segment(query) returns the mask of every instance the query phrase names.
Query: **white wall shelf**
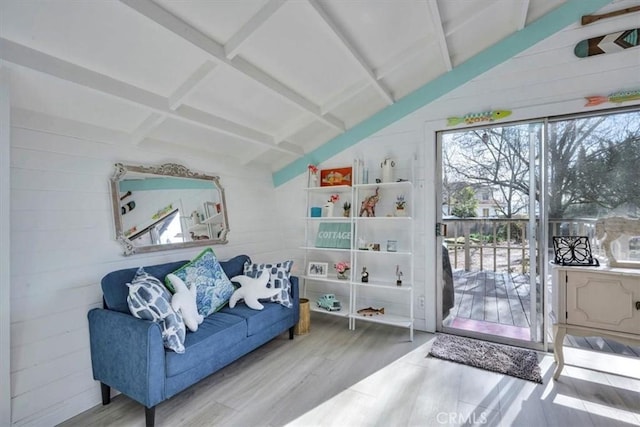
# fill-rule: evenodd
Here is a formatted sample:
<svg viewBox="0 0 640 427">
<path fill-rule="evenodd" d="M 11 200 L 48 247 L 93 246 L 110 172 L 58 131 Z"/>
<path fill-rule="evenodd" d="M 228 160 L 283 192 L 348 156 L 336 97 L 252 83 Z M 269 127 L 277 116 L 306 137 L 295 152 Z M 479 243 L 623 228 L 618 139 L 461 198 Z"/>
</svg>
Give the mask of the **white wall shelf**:
<svg viewBox="0 0 640 427">
<path fill-rule="evenodd" d="M 376 183 L 359 183 L 357 178 L 361 173 L 362 161 L 355 161 L 352 176 L 356 179 L 353 186 L 333 186 L 304 188 L 307 197 L 305 221 L 305 244 L 301 247 L 305 252 L 305 270 L 311 262 L 325 262 L 328 266 L 327 278 L 303 275 L 303 295 L 309 299 L 312 311 L 349 318 L 349 328 L 354 330 L 358 321 L 375 322 L 409 329 L 410 340 L 413 340 L 414 234 L 413 206 L 415 199 L 413 195 L 414 185 L 412 181 Z M 349 223 L 351 234 L 350 248 L 346 249 L 315 247 L 316 237 L 321 223 Z M 315 306 L 318 297 L 332 292 L 341 302 L 343 310 L 331 312 Z M 332 216 L 311 217 L 311 207 L 323 207 L 334 193 L 340 197 L 334 204 Z M 375 206 L 375 217 L 360 216 L 363 199 L 376 193 L 376 188 L 379 198 Z M 334 264 L 341 261 L 350 262 L 350 280 L 337 279 Z M 385 314 L 366 316 L 357 313 L 361 308 L 385 308 Z M 380 244 L 380 251 L 359 249 L 362 244 Z M 396 211 L 396 202 L 401 196 L 407 203 L 403 211 Z M 396 286 L 396 266 L 402 271 L 402 286 Z M 370 277 L 369 282 L 361 283 L 361 275 L 365 266 Z M 396 241 L 396 251 L 386 251 L 388 241 Z M 350 202 L 350 216 L 343 216 L 345 202 Z M 412 178 L 414 158 L 406 162 Z"/>
</svg>

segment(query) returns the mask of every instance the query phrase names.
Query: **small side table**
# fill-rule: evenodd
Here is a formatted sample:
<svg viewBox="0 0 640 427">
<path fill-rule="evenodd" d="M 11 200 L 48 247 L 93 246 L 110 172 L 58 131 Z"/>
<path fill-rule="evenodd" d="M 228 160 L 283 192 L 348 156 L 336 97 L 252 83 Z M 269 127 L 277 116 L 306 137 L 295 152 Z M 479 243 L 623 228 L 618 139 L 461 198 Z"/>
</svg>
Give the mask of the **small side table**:
<svg viewBox="0 0 640 427">
<path fill-rule="evenodd" d="M 300 317 L 298 322 L 294 328 L 294 333 L 297 335 L 303 335 L 308 333 L 310 329 L 310 305 L 309 300 L 305 298 L 301 298 L 299 301 Z"/>
</svg>

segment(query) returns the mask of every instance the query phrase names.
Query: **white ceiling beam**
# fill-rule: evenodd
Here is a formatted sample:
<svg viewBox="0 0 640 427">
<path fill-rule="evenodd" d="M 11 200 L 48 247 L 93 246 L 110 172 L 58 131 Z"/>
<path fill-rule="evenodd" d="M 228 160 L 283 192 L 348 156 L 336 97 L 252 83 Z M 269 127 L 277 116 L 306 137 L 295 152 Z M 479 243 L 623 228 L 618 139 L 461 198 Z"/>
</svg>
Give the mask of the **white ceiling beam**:
<svg viewBox="0 0 640 427">
<path fill-rule="evenodd" d="M 402 51 L 388 60 L 381 66 L 373 71 L 377 80 L 381 80 L 396 70 L 400 68 L 406 63 L 417 57 L 424 52 L 427 45 L 433 42 L 431 39 L 425 37 L 418 40 Z M 332 111 L 352 98 L 370 85 L 367 81 L 360 81 L 347 88 L 342 92 L 334 96 L 325 102 L 321 107 L 323 112 Z"/>
<path fill-rule="evenodd" d="M 530 0 L 522 0 L 519 4 L 519 8 L 516 7 L 517 16 L 516 18 L 517 32 L 525 28 L 527 19 L 530 2 Z"/>
<path fill-rule="evenodd" d="M 131 136 L 131 140 L 132 144 L 137 145 L 147 137 L 149 133 L 163 122 L 168 117 L 164 114 L 153 112 L 148 117 L 144 119 L 136 129 L 132 132 Z"/>
<path fill-rule="evenodd" d="M 238 56 L 232 60 L 235 69 L 242 72 L 245 75 L 257 81 L 258 79 L 266 86 L 268 85 L 273 90 L 290 100 L 295 100 L 296 105 L 302 107 L 305 111 L 310 113 L 317 118 L 322 116 L 325 123 L 330 122 L 332 127 L 342 132 L 346 129 L 344 123 L 337 119 L 329 115 L 323 115 L 319 106 L 315 105 L 310 101 L 284 85 L 277 80 L 269 76 L 249 62 Z"/>
<path fill-rule="evenodd" d="M 441 14 L 440 14 L 437 0 L 427 2 L 427 3 L 431 17 L 431 21 L 435 36 L 446 70 L 451 72 L 452 66 L 450 54 L 447 44 L 443 26 Z"/>
<path fill-rule="evenodd" d="M 315 122 L 315 120 L 312 116 L 308 115 L 304 115 L 297 118 L 294 123 L 282 129 L 276 134 L 274 135 L 276 142 L 280 142 L 284 141 L 297 132 L 301 130 Z"/>
<path fill-rule="evenodd" d="M 186 97 L 190 94 L 208 77 L 217 65 L 211 61 L 207 61 L 201 66 L 190 76 L 183 83 L 173 94 L 169 96 L 168 103 L 170 109 L 175 111 L 183 102 Z M 155 113 L 151 113 L 138 127 L 131 135 L 132 144 L 137 145 L 146 138 L 151 131 L 164 122 L 167 116 L 163 114 Z"/>
<path fill-rule="evenodd" d="M 352 43 L 333 20 L 327 13 L 317 0 L 308 0 L 309 3 L 318 15 L 329 28 L 334 35 L 339 41 L 349 55 L 352 56 L 361 69 L 365 74 L 368 80 L 380 94 L 388 106 L 395 102 L 392 95 L 382 84 L 376 77 L 372 69 Z"/>
<path fill-rule="evenodd" d="M 424 52 L 429 44 L 434 43 L 433 39 L 427 37 L 423 37 L 410 45 L 402 51 L 392 57 L 379 67 L 373 70 L 377 80 L 381 80 L 407 63 L 419 56 Z M 332 111 L 350 99 L 369 86 L 368 82 L 364 81 L 360 81 L 347 88 L 341 93 L 334 96 L 325 102 L 321 107 L 323 112 Z"/>
<path fill-rule="evenodd" d="M 480 2 L 469 2 L 463 3 L 467 6 L 467 10 L 458 15 L 465 17 L 455 25 L 449 26 L 445 31 L 445 36 L 448 36 L 462 28 L 471 24 L 472 21 L 484 19 L 491 19 L 487 16 L 485 16 L 493 7 L 501 7 L 503 3 L 499 0 L 487 0 Z"/>
<path fill-rule="evenodd" d="M 241 46 L 249 40 L 261 26 L 269 20 L 280 8 L 287 0 L 269 0 L 266 5 L 247 22 L 243 26 L 237 33 L 233 35 L 230 39 L 224 46 L 224 50 L 227 58 L 232 59 L 239 53 Z"/>
<path fill-rule="evenodd" d="M 132 8 L 142 15 L 158 24 L 199 48 L 217 61 L 241 73 L 262 85 L 293 105 L 310 113 L 325 124 L 342 132 L 346 130 L 343 122 L 330 115 L 322 115 L 318 106 L 282 83 L 276 80 L 246 61 L 237 56 L 233 60 L 227 59 L 223 46 L 207 36 L 186 22 L 172 14 L 151 0 L 120 0 L 120 2 Z"/>
<path fill-rule="evenodd" d="M 287 139 L 299 131 L 312 124 L 315 122 L 315 118 L 310 115 L 306 114 L 296 119 L 294 123 L 286 127 L 274 135 L 276 143 L 281 144 L 286 147 L 295 147 L 298 149 L 302 150 L 300 147 L 287 141 Z M 263 151 L 257 150 L 251 153 L 247 153 L 246 159 L 243 163 L 245 166 L 262 155 Z"/>
<path fill-rule="evenodd" d="M 424 37 L 416 41 L 405 49 L 388 60 L 382 65 L 376 69 L 374 71 L 376 75 L 377 79 L 382 79 L 401 67 L 406 63 L 412 60 L 424 51 L 427 45 L 433 41 L 426 37 Z"/>
<path fill-rule="evenodd" d="M 169 108 L 172 110 L 176 110 L 190 94 L 194 92 L 199 85 L 210 76 L 214 69 L 216 68 L 217 64 L 211 61 L 206 61 L 175 90 L 173 94 L 169 96 Z"/>
<path fill-rule="evenodd" d="M 292 152 L 275 144 L 273 137 L 261 132 L 199 110 L 191 108 L 185 110 L 184 106 L 175 111 L 169 109 L 169 99 L 159 95 L 49 55 L 5 39 L 0 38 L 0 58 L 8 62 L 23 66 L 109 95 L 175 119 L 197 125 L 207 129 L 222 133 L 256 144 L 298 156 L 300 152 Z"/>
<path fill-rule="evenodd" d="M 325 102 L 322 106 L 322 111 L 331 111 L 344 103 L 348 100 L 353 98 L 359 93 L 371 85 L 366 81 L 360 81 L 353 84 L 349 87 L 344 90 L 340 93 L 333 96 Z"/>
</svg>

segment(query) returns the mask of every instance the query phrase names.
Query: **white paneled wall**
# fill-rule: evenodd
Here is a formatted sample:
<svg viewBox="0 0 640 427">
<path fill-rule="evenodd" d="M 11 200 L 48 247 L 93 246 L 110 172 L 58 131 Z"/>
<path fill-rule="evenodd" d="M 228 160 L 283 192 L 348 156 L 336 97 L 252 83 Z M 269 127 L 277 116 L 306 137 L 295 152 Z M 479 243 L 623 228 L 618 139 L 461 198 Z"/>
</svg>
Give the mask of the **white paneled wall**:
<svg viewBox="0 0 640 427">
<path fill-rule="evenodd" d="M 229 244 L 212 247 L 222 260 L 244 252 L 258 261 L 282 261 L 285 255 L 277 203 L 269 171 L 234 167 L 223 159 L 187 156 L 178 153 L 170 158 L 155 153 L 151 142 L 138 146 L 120 142 L 109 143 L 107 138 L 100 137 L 100 143 L 88 136 L 91 132 L 75 132 L 74 136 L 59 135 L 59 129 L 66 128 L 73 134 L 73 122 L 58 126 L 42 122 L 42 129 L 37 129 L 24 111 L 11 129 L 10 175 L 11 179 L 11 288 L 11 370 L 11 404 L 13 425 L 54 425 L 100 403 L 99 384 L 92 379 L 87 316 L 88 309 L 101 306 L 100 278 L 105 274 L 117 269 L 193 258 L 201 249 L 192 249 L 123 257 L 120 245 L 115 242 L 108 182 L 115 162 L 138 164 L 181 163 L 193 170 L 220 175 L 226 191 L 230 226 Z"/>
<path fill-rule="evenodd" d="M 134 146 L 121 131 L 99 129 L 87 124 L 48 118 L 35 113 L 12 110 L 10 178 L 11 231 L 9 253 L 1 228 L 7 221 L 0 210 L 0 263 L 10 255 L 11 361 L 11 398 L 12 421 L 14 425 L 53 425 L 101 402 L 98 384 L 92 379 L 86 311 L 101 304 L 100 277 L 116 269 L 191 258 L 200 251 L 195 249 L 122 257 L 120 245 L 115 242 L 108 183 L 115 162 L 136 164 L 181 163 L 194 170 L 219 174 L 226 191 L 230 225 L 229 244 L 213 247 L 221 259 L 245 252 L 258 262 L 294 259 L 294 274 L 303 273 L 303 253 L 299 250 L 304 234 L 306 176 L 301 175 L 274 190 L 270 172 L 247 167 L 209 155 L 170 151 L 169 144 L 146 141 Z M 494 109 L 513 109 L 510 119 L 517 120 L 584 111 L 584 96 L 639 86 L 638 57 L 620 56 L 626 59 L 618 65 L 614 55 L 579 62 L 571 54 L 575 39 L 568 30 L 565 39 L 550 39 L 464 85 L 321 164 L 321 168 L 348 165 L 355 156 L 378 161 L 389 155 L 402 156 L 417 153 L 414 215 L 416 223 L 414 311 L 417 329 L 435 330 L 436 246 L 434 228 L 437 209 L 436 190 L 435 132 L 446 128 L 446 117 Z M 0 123 L 0 159 L 6 160 L 5 134 Z M 0 179 L 0 205 L 6 202 L 4 182 Z M 3 267 L 0 271 L 0 291 L 7 291 L 2 282 L 7 274 Z M 7 302 L 0 298 L 1 313 L 6 316 Z M 419 298 L 425 295 L 425 308 L 420 307 Z M 631 24 L 632 17 L 618 22 Z M 9 341 L 2 337 L 0 347 Z M 2 375 L 0 389 L 6 384 Z M 603 79 L 604 74 L 616 77 Z"/>
<path fill-rule="evenodd" d="M 9 70 L 0 65 L 0 425 L 8 425 L 11 421 L 10 352 L 10 223 L 10 100 Z"/>
</svg>

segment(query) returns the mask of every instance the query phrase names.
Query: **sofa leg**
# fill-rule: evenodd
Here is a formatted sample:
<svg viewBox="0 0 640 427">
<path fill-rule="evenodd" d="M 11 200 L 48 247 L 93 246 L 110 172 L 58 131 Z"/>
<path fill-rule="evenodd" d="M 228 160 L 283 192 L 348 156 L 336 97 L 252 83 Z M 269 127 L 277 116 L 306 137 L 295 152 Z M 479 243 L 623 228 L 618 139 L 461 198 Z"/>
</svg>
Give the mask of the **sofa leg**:
<svg viewBox="0 0 640 427">
<path fill-rule="evenodd" d="M 110 386 L 107 385 L 101 382 L 100 385 L 101 385 L 102 403 L 104 405 L 106 405 L 110 403 Z"/>
<path fill-rule="evenodd" d="M 294 326 L 289 329 L 289 339 L 292 340 L 294 339 L 294 332 L 295 326 Z"/>
<path fill-rule="evenodd" d="M 155 421 L 155 410 L 156 406 L 149 408 L 145 407 L 145 421 L 146 427 L 154 427 Z"/>
</svg>

